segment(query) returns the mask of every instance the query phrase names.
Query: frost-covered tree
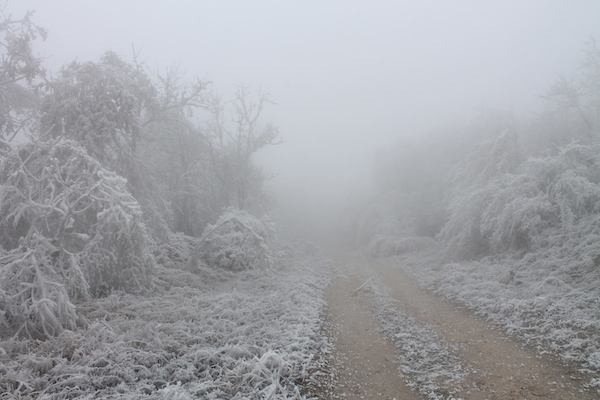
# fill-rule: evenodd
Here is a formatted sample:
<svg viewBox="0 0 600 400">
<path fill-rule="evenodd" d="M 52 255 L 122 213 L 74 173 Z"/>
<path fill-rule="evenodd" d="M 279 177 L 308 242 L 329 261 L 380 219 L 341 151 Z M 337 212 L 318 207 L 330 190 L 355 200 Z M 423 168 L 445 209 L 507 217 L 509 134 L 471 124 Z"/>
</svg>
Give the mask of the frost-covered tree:
<svg viewBox="0 0 600 400">
<path fill-rule="evenodd" d="M 36 112 L 38 100 L 36 92 L 39 88 L 40 80 L 44 71 L 40 59 L 33 54 L 32 43 L 39 38 L 45 38 L 46 32 L 32 21 L 32 12 L 28 12 L 21 19 L 15 19 L 0 9 L 0 141 L 9 142 L 21 133 L 26 132 L 36 121 Z"/>
<path fill-rule="evenodd" d="M 255 100 L 246 88 L 242 87 L 236 91 L 235 99 L 230 103 L 228 108 L 214 95 L 210 101 L 208 107 L 211 117 L 206 126 L 207 135 L 213 169 L 223 188 L 222 194 L 229 205 L 240 209 L 255 208 L 260 208 L 264 201 L 264 194 L 262 190 L 263 175 L 253 162 L 253 157 L 255 153 L 266 146 L 273 145 L 279 142 L 278 130 L 271 124 L 262 124 L 261 119 L 265 106 L 271 102 L 267 94 L 260 94 Z M 232 120 L 233 124 L 228 123 L 229 116 Z"/>
<path fill-rule="evenodd" d="M 125 62 L 114 53 L 108 52 L 97 62 L 73 63 L 63 68 L 58 77 L 49 84 L 50 90 L 42 102 L 41 133 L 54 138 L 63 137 L 78 142 L 95 158 L 107 167 L 131 180 L 130 184 L 135 187 L 136 172 L 135 155 L 137 144 L 140 139 L 143 124 L 156 107 L 156 90 L 143 70 Z"/>
<path fill-rule="evenodd" d="M 10 331 L 35 335 L 49 335 L 58 333 L 64 328 L 71 329 L 75 322 L 74 310 L 71 301 L 104 295 L 116 289 L 140 292 L 149 286 L 154 261 L 149 252 L 150 241 L 143 222 L 139 204 L 129 192 L 124 179 L 105 168 L 76 143 L 62 138 L 49 141 L 35 141 L 2 153 L 0 157 L 0 300 L 1 324 Z"/>
<path fill-rule="evenodd" d="M 156 81 L 158 107 L 151 119 L 144 126 L 143 138 L 138 148 L 138 157 L 151 182 L 144 197 L 150 198 L 155 197 L 154 206 L 163 208 L 166 220 L 173 231 L 195 236 L 199 235 L 206 224 L 218 216 L 224 204 L 215 205 L 212 194 L 216 187 L 210 168 L 207 141 L 204 134 L 193 121 L 194 114 L 201 112 L 206 106 L 205 93 L 208 83 L 199 80 L 190 84 L 183 82 L 175 72 L 170 71 L 163 76 L 159 76 Z"/>
<path fill-rule="evenodd" d="M 571 78 L 561 77 L 553 84 L 546 94 L 546 98 L 552 106 L 550 114 L 546 114 L 546 118 L 560 121 L 564 131 L 568 134 L 567 139 L 599 141 L 600 137 L 600 49 L 593 38 L 586 44 L 583 61 L 580 68 L 580 73 Z"/>
</svg>

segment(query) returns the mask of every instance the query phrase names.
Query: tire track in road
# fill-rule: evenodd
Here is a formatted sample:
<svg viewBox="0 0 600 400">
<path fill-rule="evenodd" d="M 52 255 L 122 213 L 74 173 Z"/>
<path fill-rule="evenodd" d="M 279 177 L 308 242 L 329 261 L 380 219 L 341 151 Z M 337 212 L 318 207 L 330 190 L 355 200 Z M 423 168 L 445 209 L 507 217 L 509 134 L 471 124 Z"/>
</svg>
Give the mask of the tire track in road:
<svg viewBox="0 0 600 400">
<path fill-rule="evenodd" d="M 376 318 L 365 298 L 356 294 L 355 290 L 364 281 L 358 271 L 345 269 L 343 274 L 337 274 L 327 292 L 329 326 L 334 342 L 334 350 L 330 362 L 334 377 L 334 386 L 329 393 L 321 397 L 328 399 L 366 400 L 375 399 L 417 400 L 421 398 L 405 385 L 394 362 L 395 348 L 379 333 Z"/>
</svg>

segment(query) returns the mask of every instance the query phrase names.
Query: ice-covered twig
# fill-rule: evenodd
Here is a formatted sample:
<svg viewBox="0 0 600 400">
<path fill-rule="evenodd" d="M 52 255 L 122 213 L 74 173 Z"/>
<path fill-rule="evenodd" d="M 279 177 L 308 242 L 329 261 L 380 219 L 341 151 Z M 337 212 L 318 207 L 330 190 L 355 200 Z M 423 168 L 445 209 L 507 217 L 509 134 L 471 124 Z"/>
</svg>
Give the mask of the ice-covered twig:
<svg viewBox="0 0 600 400">
<path fill-rule="evenodd" d="M 372 281 L 372 276 L 365 281 L 357 288 L 353 291 L 352 295 L 355 295 L 368 284 Z"/>
</svg>

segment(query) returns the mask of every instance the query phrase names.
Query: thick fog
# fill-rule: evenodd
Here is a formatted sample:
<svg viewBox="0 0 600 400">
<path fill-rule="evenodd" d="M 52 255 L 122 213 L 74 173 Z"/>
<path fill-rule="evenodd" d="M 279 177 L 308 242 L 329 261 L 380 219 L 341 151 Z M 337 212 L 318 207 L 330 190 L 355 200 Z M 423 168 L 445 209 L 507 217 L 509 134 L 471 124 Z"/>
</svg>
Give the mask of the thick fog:
<svg viewBox="0 0 600 400">
<path fill-rule="evenodd" d="M 345 400 L 378 399 L 599 399 L 600 391 L 600 1 L 594 0 L 228 1 L 168 0 L 0 0 L 0 399 L 190 400 L 194 399 Z"/>
<path fill-rule="evenodd" d="M 273 177 L 268 185 L 280 210 L 301 215 L 302 223 L 339 212 L 366 195 L 375 153 L 404 135 L 418 137 L 447 124 L 461 124 L 481 110 L 497 109 L 519 113 L 534 112 L 541 96 L 558 76 L 569 74 L 577 68 L 585 40 L 600 36 L 600 3 L 593 1 L 440 1 L 206 1 L 41 1 L 26 0 L 12 3 L 11 10 L 36 9 L 36 21 L 49 30 L 49 37 L 39 51 L 54 69 L 73 60 L 95 60 L 108 48 L 129 59 L 134 50 L 150 70 L 159 71 L 175 68 L 186 75 L 212 81 L 220 94 L 226 99 L 237 85 L 247 85 L 252 91 L 267 91 L 276 104 L 264 111 L 267 118 L 279 128 L 283 143 L 263 151 L 259 156 L 266 171 Z"/>
</svg>

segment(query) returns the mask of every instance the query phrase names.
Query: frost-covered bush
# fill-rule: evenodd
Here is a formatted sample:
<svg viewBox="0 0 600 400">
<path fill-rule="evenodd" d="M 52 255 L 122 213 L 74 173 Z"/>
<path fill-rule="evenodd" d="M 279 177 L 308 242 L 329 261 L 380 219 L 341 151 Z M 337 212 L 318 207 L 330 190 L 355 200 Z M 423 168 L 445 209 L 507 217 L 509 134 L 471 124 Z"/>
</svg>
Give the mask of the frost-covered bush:
<svg viewBox="0 0 600 400">
<path fill-rule="evenodd" d="M 192 263 L 196 265 L 200 259 L 210 265 L 233 271 L 268 267 L 271 263 L 271 254 L 268 244 L 272 230 L 268 223 L 266 223 L 244 211 L 235 209 L 229 209 L 219 218 L 215 224 L 207 226 L 195 249 Z"/>
<path fill-rule="evenodd" d="M 20 330 L 18 318 L 37 313 L 35 317 L 27 318 L 27 329 L 30 333 L 36 330 L 45 334 L 54 334 L 73 326 L 74 312 L 69 300 L 84 299 L 91 295 L 103 295 L 114 289 L 137 291 L 149 285 L 153 259 L 147 250 L 149 244 L 138 203 L 127 190 L 125 179 L 105 169 L 82 148 L 73 142 L 65 140 L 33 142 L 2 154 L 0 160 L 0 249 L 3 261 L 0 267 L 0 293 L 3 299 L 4 328 Z M 20 310 L 17 320 L 12 310 Z"/>
<path fill-rule="evenodd" d="M 74 329 L 78 324 L 79 320 L 74 306 L 71 302 L 63 281 L 68 273 L 72 278 L 79 279 L 85 289 L 86 284 L 80 275 L 81 271 L 76 266 L 70 271 L 63 271 L 56 266 L 55 249 L 48 240 L 38 235 L 33 235 L 24 245 L 0 255 L 0 335 L 10 334 L 23 335 L 37 338 L 54 336 L 66 329 Z"/>
<path fill-rule="evenodd" d="M 155 258 L 158 264 L 168 268 L 175 268 L 184 269 L 189 267 L 193 250 L 196 245 L 197 238 L 191 237 L 181 233 L 170 233 L 166 241 L 158 246 L 155 251 Z"/>
<path fill-rule="evenodd" d="M 517 135 L 511 130 L 504 130 L 493 139 L 483 141 L 479 147 L 468 156 L 462 164 L 458 166 L 455 179 L 461 187 L 477 185 L 481 186 L 499 176 L 506 174 L 515 173 L 520 164 L 522 155 L 520 153 Z"/>
<path fill-rule="evenodd" d="M 439 235 L 440 240 L 445 244 L 447 251 L 452 257 L 459 258 L 467 258 L 488 252 L 488 244 L 481 232 L 481 215 L 487 200 L 487 195 L 486 191 L 479 189 L 454 197 L 449 207 L 449 218 Z"/>
<path fill-rule="evenodd" d="M 547 237 L 576 234 L 573 229 L 581 219 L 588 219 L 590 224 L 595 224 L 595 218 L 589 218 L 600 213 L 600 148 L 596 146 L 570 145 L 561 150 L 558 154 L 529 160 L 522 165 L 518 172 L 500 175 L 482 185 L 476 185 L 463 188 L 463 193 L 455 195 L 449 207 L 449 219 L 440 234 L 440 238 L 446 245 L 450 254 L 457 258 L 464 258 L 506 251 L 529 251 L 539 247 L 548 246 Z"/>
<path fill-rule="evenodd" d="M 596 145 L 587 146 L 583 145 L 569 145 L 562 149 L 558 155 L 531 160 L 526 167 L 529 174 L 534 176 L 539 185 L 541 190 L 548 194 L 549 199 L 558 207 L 562 227 L 566 230 L 581 217 L 600 212 L 600 146 Z"/>
<path fill-rule="evenodd" d="M 506 250 L 529 250 L 542 233 L 544 229 L 553 223 L 553 205 L 539 189 L 535 181 L 526 175 L 506 175 L 487 188 L 488 194 L 488 201 L 483 210 L 480 227 L 484 237 L 488 240 L 490 249 L 494 252 L 498 252 Z"/>
<path fill-rule="evenodd" d="M 534 181 L 526 175 L 506 175 L 498 178 L 481 188 L 477 188 L 453 199 L 450 208 L 450 216 L 439 236 L 446 245 L 450 254 L 456 258 L 467 258 L 508 250 L 524 251 L 529 249 L 542 230 L 552 222 L 553 206 Z"/>
</svg>

